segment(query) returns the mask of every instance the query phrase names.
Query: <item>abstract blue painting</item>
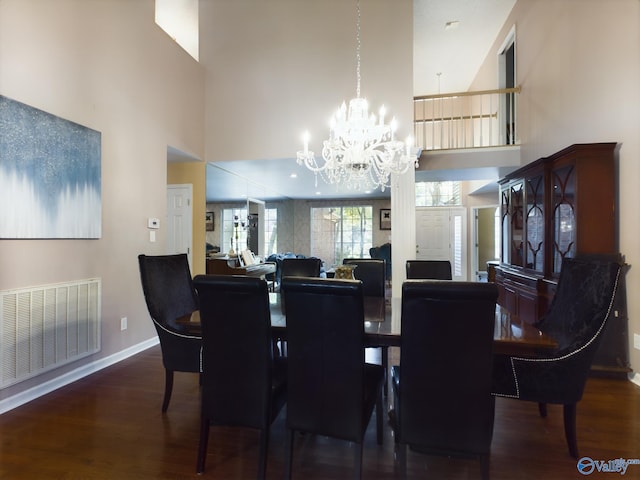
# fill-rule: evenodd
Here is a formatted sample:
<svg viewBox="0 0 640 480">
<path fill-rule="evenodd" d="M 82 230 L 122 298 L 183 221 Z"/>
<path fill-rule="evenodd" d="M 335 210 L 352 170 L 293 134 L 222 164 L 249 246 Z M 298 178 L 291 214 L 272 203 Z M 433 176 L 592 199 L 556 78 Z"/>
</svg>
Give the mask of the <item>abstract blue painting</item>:
<svg viewBox="0 0 640 480">
<path fill-rule="evenodd" d="M 0 238 L 8 239 L 101 238 L 101 133 L 0 95 Z"/>
</svg>

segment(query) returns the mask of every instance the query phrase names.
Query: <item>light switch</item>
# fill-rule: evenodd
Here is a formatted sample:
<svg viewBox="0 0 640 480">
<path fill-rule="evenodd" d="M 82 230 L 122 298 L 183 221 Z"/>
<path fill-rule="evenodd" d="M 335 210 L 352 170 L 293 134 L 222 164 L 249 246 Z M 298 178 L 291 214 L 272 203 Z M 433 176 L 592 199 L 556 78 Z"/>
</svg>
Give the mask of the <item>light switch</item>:
<svg viewBox="0 0 640 480">
<path fill-rule="evenodd" d="M 156 240 L 156 231 L 154 230 L 150 230 L 149 233 L 149 241 L 151 242 L 155 242 Z"/>
</svg>

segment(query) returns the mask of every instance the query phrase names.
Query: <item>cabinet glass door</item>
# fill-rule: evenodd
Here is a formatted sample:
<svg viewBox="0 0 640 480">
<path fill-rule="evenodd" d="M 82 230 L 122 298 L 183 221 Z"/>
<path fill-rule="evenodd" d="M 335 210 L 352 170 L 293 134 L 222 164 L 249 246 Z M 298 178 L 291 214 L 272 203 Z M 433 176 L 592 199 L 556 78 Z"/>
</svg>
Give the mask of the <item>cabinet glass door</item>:
<svg viewBox="0 0 640 480">
<path fill-rule="evenodd" d="M 502 191 L 502 252 L 503 262 L 517 266 L 524 266 L 523 248 L 524 244 L 523 231 L 523 182 L 517 182 Z"/>
<path fill-rule="evenodd" d="M 543 183 L 544 176 L 541 174 L 526 180 L 527 189 L 526 194 L 526 267 L 542 272 L 544 268 L 544 181 Z"/>
<path fill-rule="evenodd" d="M 575 207 L 575 170 L 573 165 L 569 165 L 558 169 L 554 169 L 552 173 L 553 179 L 553 237 L 554 241 L 553 250 L 553 273 L 560 273 L 562 261 L 565 257 L 574 257 L 576 248 L 576 230 Z"/>
</svg>

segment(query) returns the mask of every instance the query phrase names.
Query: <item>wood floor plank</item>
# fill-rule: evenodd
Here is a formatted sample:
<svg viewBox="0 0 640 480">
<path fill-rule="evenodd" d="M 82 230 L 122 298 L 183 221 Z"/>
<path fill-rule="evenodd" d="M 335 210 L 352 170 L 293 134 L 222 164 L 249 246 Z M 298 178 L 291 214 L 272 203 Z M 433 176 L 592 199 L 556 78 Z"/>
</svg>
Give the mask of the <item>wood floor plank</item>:
<svg viewBox="0 0 640 480">
<path fill-rule="evenodd" d="M 198 439 L 199 394 L 198 375 L 176 373 L 172 400 L 167 413 L 161 414 L 164 375 L 158 346 L 0 416 L 0 478 L 12 480 L 31 479 L 95 480 L 109 479 L 196 479 L 195 467 Z M 568 455 L 564 434 L 561 407 L 549 405 L 548 418 L 540 418 L 536 404 L 499 398 L 496 403 L 496 416 L 491 458 L 491 479 L 496 480 L 525 480 L 586 478 L 577 471 L 576 461 Z M 582 455 L 597 460 L 640 459 L 640 388 L 627 381 L 590 378 L 582 401 L 578 405 L 578 444 Z M 212 427 L 205 473 L 201 478 L 222 479 L 251 479 L 255 477 L 258 454 L 258 434 L 252 429 Z M 314 435 L 296 436 L 293 477 L 307 480 L 350 478 L 352 473 L 352 444 Z M 456 479 L 479 479 L 479 464 L 475 461 L 434 457 L 408 452 L 409 478 Z M 386 426 L 384 445 L 378 446 L 375 440 L 375 426 L 373 421 L 366 436 L 363 460 L 363 479 L 396 479 L 393 436 Z M 267 477 L 276 480 L 283 477 L 285 452 L 284 412 L 276 420 L 272 428 Z M 630 465 L 625 478 L 640 478 L 640 465 Z M 587 478 L 615 478 L 616 474 L 596 472 Z M 397 363 L 397 349 L 391 349 L 390 362 Z"/>
</svg>

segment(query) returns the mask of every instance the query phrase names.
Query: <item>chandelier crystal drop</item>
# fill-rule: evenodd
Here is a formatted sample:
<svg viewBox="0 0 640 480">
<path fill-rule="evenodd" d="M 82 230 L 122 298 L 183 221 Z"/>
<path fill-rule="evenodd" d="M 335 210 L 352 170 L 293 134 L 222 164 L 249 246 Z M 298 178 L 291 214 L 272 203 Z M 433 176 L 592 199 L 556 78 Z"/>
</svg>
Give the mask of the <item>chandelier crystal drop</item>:
<svg viewBox="0 0 640 480">
<path fill-rule="evenodd" d="M 389 185 L 391 174 L 404 174 L 411 166 L 418 168 L 418 155 L 412 151 L 412 140 L 409 136 L 405 142 L 397 140 L 394 135 L 398 125 L 394 117 L 388 125 L 384 122 L 386 113 L 384 106 L 380 108 L 379 117 L 369 113 L 368 101 L 360 96 L 360 6 L 357 0 L 357 28 L 356 32 L 357 44 L 356 54 L 357 66 L 357 79 L 356 98 L 350 99 L 348 110 L 345 101 L 331 119 L 329 139 L 323 142 L 322 159 L 318 162 L 313 151 L 309 150 L 309 132 L 303 133 L 303 150 L 297 152 L 297 163 L 305 166 L 316 174 L 316 187 L 318 174 L 329 184 L 345 184 L 348 189 L 365 190 L 380 187 L 383 192 Z"/>
</svg>

